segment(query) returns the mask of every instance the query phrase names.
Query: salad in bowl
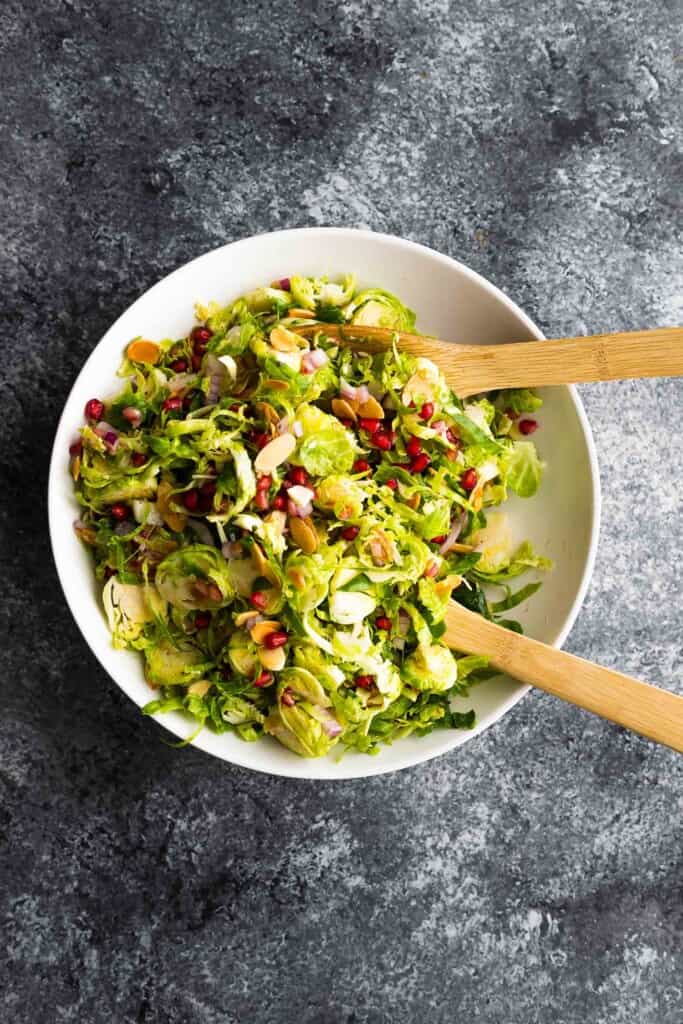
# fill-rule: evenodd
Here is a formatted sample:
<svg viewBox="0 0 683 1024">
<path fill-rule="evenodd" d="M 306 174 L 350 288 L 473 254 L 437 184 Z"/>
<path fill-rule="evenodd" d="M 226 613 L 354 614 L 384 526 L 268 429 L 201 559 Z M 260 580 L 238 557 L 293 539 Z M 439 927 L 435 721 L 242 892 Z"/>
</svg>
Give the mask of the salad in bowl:
<svg viewBox="0 0 683 1024">
<path fill-rule="evenodd" d="M 415 316 L 397 297 L 379 288 L 359 290 L 350 274 L 340 281 L 294 275 L 248 293 L 226 306 L 196 306 L 196 323 L 187 336 L 156 341 L 139 336 L 128 344 L 119 373 L 123 386 L 114 397 L 92 397 L 85 406 L 83 426 L 70 448 L 70 467 L 81 512 L 74 529 L 90 550 L 114 647 L 138 650 L 151 691 L 145 714 L 183 709 L 203 728 L 233 732 L 247 742 L 269 735 L 302 757 L 321 757 L 334 748 L 371 754 L 403 736 L 474 726 L 474 711 L 453 710 L 453 699 L 490 674 L 485 657 L 459 656 L 442 643 L 446 605 L 452 599 L 515 630 L 520 628 L 509 613 L 541 585 L 516 581 L 524 572 L 550 567 L 528 542 L 515 546 L 502 507 L 511 491 L 526 499 L 535 495 L 543 470 L 532 440 L 540 397 L 518 388 L 458 400 L 434 363 L 402 353 L 397 344 L 380 355 L 353 351 L 326 333 L 326 325 L 350 323 L 414 331 Z"/>
</svg>

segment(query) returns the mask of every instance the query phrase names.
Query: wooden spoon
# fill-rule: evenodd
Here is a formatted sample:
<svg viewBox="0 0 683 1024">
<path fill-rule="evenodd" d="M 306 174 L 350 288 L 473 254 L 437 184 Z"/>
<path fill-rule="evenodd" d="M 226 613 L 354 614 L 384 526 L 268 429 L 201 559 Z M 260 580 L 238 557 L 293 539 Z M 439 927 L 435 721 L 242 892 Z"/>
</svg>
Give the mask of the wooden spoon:
<svg viewBox="0 0 683 1024">
<path fill-rule="evenodd" d="M 453 601 L 448 607 L 443 642 L 464 653 L 488 655 L 492 666 L 516 678 L 683 753 L 683 697 L 590 662 L 499 626 L 470 611 Z"/>
<path fill-rule="evenodd" d="M 419 335 L 378 327 L 312 322 L 293 329 L 307 336 L 321 330 L 358 350 L 374 352 L 387 350 L 397 335 L 402 351 L 429 358 L 439 366 L 452 389 L 461 398 L 487 390 L 516 387 L 530 387 L 631 378 L 683 375 L 683 327 L 677 327 L 561 339 L 489 345 L 461 345 Z"/>
</svg>

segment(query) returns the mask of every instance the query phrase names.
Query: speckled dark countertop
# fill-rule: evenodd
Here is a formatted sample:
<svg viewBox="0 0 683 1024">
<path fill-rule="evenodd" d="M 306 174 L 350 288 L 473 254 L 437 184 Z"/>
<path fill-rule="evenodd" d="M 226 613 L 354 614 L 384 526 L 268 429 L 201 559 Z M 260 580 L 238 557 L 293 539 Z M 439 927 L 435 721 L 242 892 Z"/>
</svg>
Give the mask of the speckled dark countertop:
<svg viewBox="0 0 683 1024">
<path fill-rule="evenodd" d="M 680 323 L 680 86 L 680 7 L 672 0 L 571 0 L 297 4 L 7 0 L 0 9 L 2 416 L 2 715 L 0 719 L 1 1014 L 3 1022 L 402 1024 L 479 1021 L 497 1024 L 679 1024 L 682 1011 L 681 758 L 541 695 L 530 696 L 490 732 L 453 754 L 408 772 L 359 783 L 296 783 L 235 770 L 193 750 L 172 751 L 94 662 L 64 604 L 50 557 L 45 516 L 46 461 L 58 414 L 74 376 L 103 331 L 134 298 L 173 267 L 227 240 L 278 227 L 313 224 L 362 225 L 416 239 L 458 257 L 500 285 L 550 334 Z M 605 502 L 595 581 L 567 647 L 663 685 L 682 687 L 681 383 L 655 381 L 582 388 L 601 458 Z"/>
</svg>

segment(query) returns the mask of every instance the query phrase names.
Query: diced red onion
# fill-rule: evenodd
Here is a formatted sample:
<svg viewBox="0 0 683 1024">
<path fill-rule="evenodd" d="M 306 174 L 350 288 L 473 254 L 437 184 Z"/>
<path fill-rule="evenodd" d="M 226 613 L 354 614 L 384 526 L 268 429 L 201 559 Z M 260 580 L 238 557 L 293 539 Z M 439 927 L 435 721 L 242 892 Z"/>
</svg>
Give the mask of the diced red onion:
<svg viewBox="0 0 683 1024">
<path fill-rule="evenodd" d="M 358 387 L 356 393 L 356 397 L 358 401 L 361 405 L 368 401 L 370 394 L 368 386 L 363 384 Z"/>
<path fill-rule="evenodd" d="M 317 370 L 328 363 L 328 357 L 324 350 L 320 349 L 315 349 L 307 353 L 310 362 Z"/>
<path fill-rule="evenodd" d="M 96 434 L 103 439 L 107 433 L 117 433 L 114 427 L 110 424 L 105 421 L 99 421 L 93 429 Z"/>
<path fill-rule="evenodd" d="M 440 569 L 440 565 L 437 561 L 433 561 L 425 568 L 424 576 L 428 578 L 433 578 L 437 576 Z"/>
<path fill-rule="evenodd" d="M 212 533 L 208 526 L 204 521 L 190 517 L 189 517 L 187 521 L 188 526 L 199 538 L 204 545 L 215 547 L 215 542 Z"/>
<path fill-rule="evenodd" d="M 329 717 L 325 717 L 321 722 L 322 727 L 324 731 L 329 738 L 333 738 L 339 735 L 342 731 L 342 727 L 336 718 L 331 713 Z"/>
<path fill-rule="evenodd" d="M 442 544 L 439 549 L 440 554 L 446 554 L 457 540 L 467 519 L 467 514 L 463 511 L 455 519 L 451 525 L 451 529 L 446 539 Z"/>
<path fill-rule="evenodd" d="M 134 427 L 138 427 L 142 421 L 142 412 L 134 406 L 127 406 L 122 409 L 121 415 L 125 419 Z"/>
<path fill-rule="evenodd" d="M 303 426 L 299 421 L 295 421 L 292 427 L 292 432 L 295 437 L 299 438 L 303 436 Z"/>
<path fill-rule="evenodd" d="M 188 373 L 181 373 L 173 376 L 167 382 L 167 386 L 171 393 L 174 394 L 187 388 L 196 380 L 196 375 Z"/>
<path fill-rule="evenodd" d="M 301 506 L 292 501 L 288 501 L 288 512 L 290 516 L 301 518 L 305 518 L 311 515 L 313 511 L 313 507 L 311 503 Z"/>
<path fill-rule="evenodd" d="M 343 398 L 348 399 L 356 399 L 358 389 L 343 379 L 340 379 L 340 393 Z"/>
<path fill-rule="evenodd" d="M 211 352 L 206 358 L 205 366 L 209 382 L 206 397 L 206 405 L 215 405 L 221 394 L 227 381 L 228 374 L 227 369 Z"/>
</svg>

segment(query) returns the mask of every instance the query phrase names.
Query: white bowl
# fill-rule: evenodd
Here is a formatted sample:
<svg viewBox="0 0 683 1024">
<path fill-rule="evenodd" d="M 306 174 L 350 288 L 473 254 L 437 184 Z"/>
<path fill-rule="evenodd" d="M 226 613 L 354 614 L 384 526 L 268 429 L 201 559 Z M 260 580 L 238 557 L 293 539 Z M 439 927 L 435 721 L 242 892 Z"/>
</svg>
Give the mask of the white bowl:
<svg viewBox="0 0 683 1024">
<path fill-rule="evenodd" d="M 141 656 L 134 652 L 113 650 L 88 552 L 75 536 L 71 523 L 79 516 L 68 470 L 68 448 L 83 420 L 83 406 L 89 397 L 110 395 L 120 386 L 115 375 L 126 342 L 140 334 L 157 339 L 184 336 L 192 325 L 195 300 L 214 300 L 224 303 L 257 286 L 291 274 L 318 275 L 355 271 L 362 286 L 376 285 L 391 290 L 416 312 L 420 330 L 461 343 L 491 343 L 543 338 L 539 329 L 503 293 L 463 265 L 424 246 L 395 237 L 344 228 L 306 228 L 256 236 L 215 249 L 180 268 L 145 293 L 112 326 L 93 351 L 72 388 L 57 429 L 49 476 L 49 520 L 53 553 L 66 599 L 86 640 L 103 667 L 139 707 L 152 697 L 143 677 Z M 538 551 L 554 559 L 555 569 L 545 577 L 543 588 L 515 613 L 531 636 L 559 647 L 568 635 L 584 598 L 592 569 L 599 528 L 599 476 L 593 440 L 581 402 L 572 387 L 557 387 L 543 392 L 545 403 L 538 417 L 542 428 L 533 437 L 547 466 L 541 489 L 533 499 L 512 498 L 507 506 L 516 539 L 530 538 Z M 375 757 L 353 753 L 314 760 L 301 759 L 270 738 L 249 745 L 231 734 L 215 735 L 206 728 L 194 741 L 194 745 L 220 758 L 244 767 L 285 776 L 332 779 L 365 777 L 415 765 L 470 741 L 502 716 L 527 693 L 527 687 L 501 678 L 478 685 L 463 706 L 475 706 L 478 724 L 473 731 L 437 731 L 423 738 L 410 737 L 384 749 Z M 185 739 L 195 728 L 189 718 L 175 711 L 156 719 L 176 735 Z"/>
</svg>

